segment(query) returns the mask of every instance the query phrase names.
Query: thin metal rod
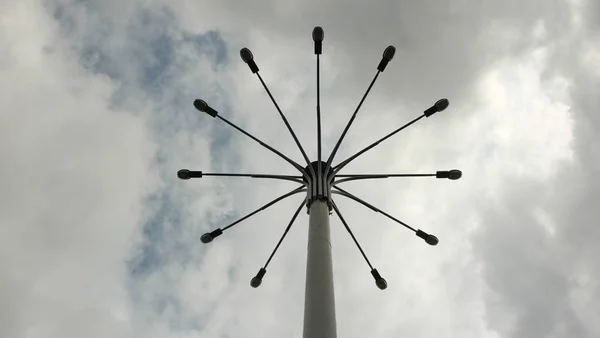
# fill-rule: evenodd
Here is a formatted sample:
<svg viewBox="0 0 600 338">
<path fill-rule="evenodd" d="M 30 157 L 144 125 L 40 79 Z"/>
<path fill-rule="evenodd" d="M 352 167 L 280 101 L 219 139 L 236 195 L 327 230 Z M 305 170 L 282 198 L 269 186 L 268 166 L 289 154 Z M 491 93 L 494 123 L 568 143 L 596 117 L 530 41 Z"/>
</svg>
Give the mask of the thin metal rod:
<svg viewBox="0 0 600 338">
<path fill-rule="evenodd" d="M 340 219 L 346 229 L 352 238 L 354 242 L 360 251 L 363 257 L 372 271 L 373 267 L 367 257 L 362 248 L 355 237 L 342 215 L 334 201 L 332 201 L 332 206 L 334 210 Z"/>
<path fill-rule="evenodd" d="M 307 164 L 310 165 L 310 161 L 307 155 L 299 141 L 295 133 L 291 127 L 287 119 L 276 102 L 270 91 L 258 71 L 256 74 L 268 95 L 275 106 L 287 128 L 291 134 L 296 144 L 300 150 Z"/>
<path fill-rule="evenodd" d="M 270 255 L 263 268 L 266 269 L 272 259 L 283 241 L 286 236 L 299 213 L 302 209 L 304 206 L 305 202 L 304 199 L 292 217 L 282 236 L 274 249 Z"/>
<path fill-rule="evenodd" d="M 393 177 L 419 177 L 436 176 L 436 174 L 393 174 L 389 173 L 383 174 L 374 174 L 367 173 L 363 174 L 340 174 L 336 175 L 336 178 L 341 177 L 341 178 L 352 177 L 375 177 L 375 176 L 384 178 Z"/>
<path fill-rule="evenodd" d="M 381 72 L 378 70 L 365 93 L 360 101 L 351 118 L 345 128 L 334 148 L 327 161 L 326 168 L 330 168 L 330 166 L 348 130 L 355 118 L 359 110 L 371 89 L 378 77 Z"/>
<path fill-rule="evenodd" d="M 322 194 L 323 187 L 323 183 L 321 178 L 322 174 L 322 151 L 321 128 L 321 123 L 320 100 L 320 54 L 317 54 L 317 115 L 317 141 L 318 163 L 318 173 L 317 186 L 318 194 Z"/>
<path fill-rule="evenodd" d="M 303 185 L 275 199 L 254 211 L 250 213 L 238 220 L 223 228 L 221 229 L 224 231 L 245 220 L 261 211 L 266 209 L 276 203 L 288 197 L 301 192 L 305 192 L 306 190 Z"/>
<path fill-rule="evenodd" d="M 266 84 L 262 78 L 259 72 L 255 72 L 265 90 L 276 108 L 288 130 L 293 138 L 302 155 L 306 162 L 310 172 L 313 177 L 316 177 L 314 170 L 307 155 L 302 146 L 300 142 L 292 128 L 287 119 L 281 110 Z M 316 193 L 317 188 L 313 185 L 314 186 L 310 188 L 313 190 L 313 194 Z"/>
<path fill-rule="evenodd" d="M 262 146 L 266 148 L 279 156 L 289 163 L 302 173 L 302 175 L 308 179 L 308 176 L 304 169 L 300 165 L 283 154 L 265 143 L 236 125 L 219 115 L 215 116 L 220 119 L 226 123 L 258 143 Z"/>
<path fill-rule="evenodd" d="M 352 181 L 370 179 L 379 179 L 397 177 L 435 177 L 437 174 L 350 174 L 348 175 L 336 175 L 335 178 L 344 177 L 344 178 L 335 181 L 331 184 L 337 184 L 345 182 Z"/>
<path fill-rule="evenodd" d="M 302 184 L 306 184 L 302 180 L 302 176 L 284 175 L 257 174 L 250 174 L 228 173 L 202 173 L 203 176 L 209 176 L 232 177 L 239 177 L 262 178 L 269 179 L 286 180 L 296 182 Z"/>
<path fill-rule="evenodd" d="M 408 123 L 392 132 L 358 152 L 334 167 L 334 175 L 336 174 L 344 167 L 353 160 L 367 151 L 378 145 L 378 144 L 392 136 L 411 125 L 426 116 L 422 115 Z"/>
<path fill-rule="evenodd" d="M 333 274 L 330 236 L 329 215 L 329 207 L 325 201 L 316 200 L 309 206 L 309 228 L 307 254 L 306 287 L 305 296 L 303 338 L 336 338 L 336 327 L 335 304 Z"/>
<path fill-rule="evenodd" d="M 338 191 L 332 191 L 332 193 L 344 196 L 353 200 L 359 203 L 376 212 L 380 213 L 394 221 L 413 231 L 414 232 L 416 232 L 416 230 L 410 226 L 385 212 L 370 204 L 357 197 L 350 193 L 336 186 L 332 187 Z"/>
</svg>

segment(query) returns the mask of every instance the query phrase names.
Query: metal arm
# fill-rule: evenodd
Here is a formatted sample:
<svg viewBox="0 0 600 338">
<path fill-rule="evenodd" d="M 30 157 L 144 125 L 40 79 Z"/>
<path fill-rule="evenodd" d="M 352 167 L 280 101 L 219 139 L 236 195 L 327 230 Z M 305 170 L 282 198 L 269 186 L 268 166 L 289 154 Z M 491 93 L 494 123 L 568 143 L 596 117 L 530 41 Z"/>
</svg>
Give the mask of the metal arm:
<svg viewBox="0 0 600 338">
<path fill-rule="evenodd" d="M 252 139 L 258 143 L 262 146 L 276 154 L 285 160 L 301 172 L 304 177 L 308 180 L 308 176 L 304 169 L 297 163 L 270 146 L 266 144 L 257 138 L 231 122 L 224 118 L 220 116 L 216 110 L 208 105 L 205 101 L 200 99 L 196 99 L 193 103 L 194 107 L 198 110 L 205 113 L 214 118 L 218 118 L 235 129 Z M 253 67 L 256 67 L 255 63 Z M 258 71 L 258 68 L 255 69 Z"/>
<path fill-rule="evenodd" d="M 374 206 L 368 203 L 348 192 L 336 186 L 332 187 L 338 191 L 332 191 L 332 193 L 341 195 L 353 200 L 357 202 L 378 213 L 380 213 L 392 220 L 402 225 L 408 229 L 413 231 L 414 232 L 418 231 L 416 230 L 410 226 L 403 222 L 390 215 Z"/>
<path fill-rule="evenodd" d="M 321 123 L 320 100 L 320 54 L 317 54 L 317 108 L 316 106 L 317 112 L 317 141 L 318 163 L 318 170 L 320 176 L 322 172 L 322 152 L 321 129 Z M 317 182 L 317 188 L 320 194 L 322 192 L 322 188 L 323 182 L 319 179 Z"/>
<path fill-rule="evenodd" d="M 317 191 L 317 195 L 325 195 L 322 171 L 322 152 L 321 129 L 320 99 L 320 54 L 322 54 L 322 44 L 324 37 L 323 27 L 317 26 L 313 28 L 312 37 L 314 44 L 314 52 L 316 56 L 316 65 L 317 69 L 316 74 L 317 108 L 317 170 L 318 174 L 314 177 L 318 178 L 316 184 Z"/>
<path fill-rule="evenodd" d="M 278 175 L 264 174 L 240 174 L 218 173 L 204 173 L 204 176 L 221 176 L 240 177 L 261 178 L 272 179 L 287 180 L 299 183 L 304 184 L 301 176 Z"/>
<path fill-rule="evenodd" d="M 255 62 L 251 51 L 247 48 L 242 48 L 240 51 L 240 55 L 242 59 L 249 67 L 252 73 L 256 74 L 262 85 L 275 107 L 287 128 L 293 138 L 301 153 L 306 162 L 307 165 L 312 176 L 315 177 L 315 172 L 311 165 L 310 161 L 297 137 L 295 133 L 291 127 L 287 119 L 281 110 L 266 84 L 259 73 L 259 69 Z M 312 187 L 313 191 L 316 190 L 316 187 Z"/>
<path fill-rule="evenodd" d="M 236 125 L 224 118 L 219 115 L 215 116 L 217 117 L 226 123 L 242 133 L 255 141 L 261 145 L 279 156 L 285 160 L 293 166 L 298 170 L 308 179 L 308 176 L 304 169 L 300 165 L 283 154 L 277 150 L 268 145 L 252 135 Z"/>
<path fill-rule="evenodd" d="M 393 58 L 395 54 L 395 47 L 390 45 L 384 50 L 381 61 L 377 67 L 377 72 L 370 84 L 367 90 L 363 96 L 351 118 L 344 130 L 328 159 L 327 163 L 326 168 L 330 168 L 330 166 L 339 148 L 339 147 L 349 128 L 356 116 L 358 111 L 363 103 L 375 82 L 381 72 L 383 72 L 387 66 L 387 65 Z M 328 172 L 329 175 L 329 169 Z"/>
<path fill-rule="evenodd" d="M 201 241 L 204 243 L 210 243 L 215 237 L 219 236 L 226 230 L 245 220 L 261 211 L 266 209 L 276 203 L 288 197 L 298 193 L 305 192 L 307 189 L 303 187 L 305 186 L 301 186 L 275 199 L 254 211 L 250 213 L 238 220 L 221 229 L 221 227 L 209 233 L 206 233 L 201 236 Z"/>
<path fill-rule="evenodd" d="M 335 146 L 327 161 L 326 168 L 329 168 L 347 132 L 354 120 L 359 110 L 371 89 L 378 77 L 381 72 L 378 68 L 378 70 L 362 98 L 342 133 Z"/>
<path fill-rule="evenodd" d="M 288 130 L 293 138 L 301 153 L 307 164 L 309 170 L 312 176 L 312 177 L 316 177 L 314 170 L 307 155 L 295 133 L 292 128 L 287 119 L 276 102 L 266 84 L 262 78 L 259 72 L 255 72 L 265 90 L 276 108 Z M 312 187 L 314 193 L 317 188 L 316 185 Z"/>
<path fill-rule="evenodd" d="M 269 179 L 286 180 L 295 182 L 306 185 L 304 181 L 303 181 L 301 176 L 285 175 L 258 174 L 229 173 L 208 173 L 200 171 L 191 171 L 187 169 L 180 169 L 177 174 L 180 179 L 186 180 L 192 178 L 201 178 L 205 176 L 211 176 L 234 177 L 241 177 L 260 178 Z"/>
<path fill-rule="evenodd" d="M 310 165 L 310 161 L 308 157 L 296 135 L 292 128 L 287 119 L 281 110 L 261 76 L 258 71 L 256 74 L 265 90 L 276 108 L 286 126 L 288 130 L 292 136 L 295 142 L 302 154 L 307 164 Z"/>
<path fill-rule="evenodd" d="M 344 175 L 335 175 L 335 178 L 343 178 L 335 181 L 331 184 L 337 184 L 350 181 L 370 179 L 378 179 L 394 177 L 435 177 L 437 174 L 348 174 Z"/>
<path fill-rule="evenodd" d="M 333 193 L 341 195 L 351 199 L 369 208 L 374 211 L 382 214 L 394 221 L 413 231 L 416 235 L 424 240 L 428 244 L 433 246 L 437 245 L 439 241 L 437 237 L 424 231 L 420 230 L 421 229 L 416 230 L 410 226 L 372 205 L 366 202 L 346 191 L 336 186 L 332 187 L 338 191 L 331 191 Z"/>
<path fill-rule="evenodd" d="M 266 273 L 266 269 L 272 259 L 283 241 L 289 231 L 291 227 L 305 203 L 303 200 L 302 202 L 292 217 L 282 236 L 263 267 L 259 271 L 256 276 L 252 278 L 251 282 L 251 286 L 255 288 L 261 285 L 262 279 Z"/>
<path fill-rule="evenodd" d="M 381 277 L 381 276 L 377 270 L 378 269 L 374 269 L 360 245 L 342 215 L 334 201 L 332 201 L 332 206 L 348 232 L 352 238 L 368 265 L 371 270 L 371 273 L 375 280 L 377 287 L 384 291 L 387 287 L 387 283 L 385 279 Z"/>
<path fill-rule="evenodd" d="M 302 201 L 298 208 L 292 217 L 282 236 L 277 244 L 275 248 L 269 257 L 264 266 L 265 270 L 268 265 L 274 256 L 274 255 L 278 249 L 291 227 L 297 217 L 299 213 L 302 209 L 304 207 L 305 201 Z"/>
<path fill-rule="evenodd" d="M 444 110 L 448 107 L 449 103 L 448 99 L 443 98 L 434 103 L 434 105 L 424 111 L 423 115 L 422 115 L 405 125 L 401 127 L 389 134 L 367 147 L 357 153 L 346 160 L 339 164 L 334 167 L 334 175 L 338 172 L 345 166 L 354 159 L 377 145 L 388 138 L 402 130 L 411 125 L 420 119 L 424 117 L 429 117 L 436 113 Z M 333 174 L 328 178 L 333 179 Z"/>
<path fill-rule="evenodd" d="M 340 219 L 345 228 L 350 235 L 368 265 L 370 269 L 374 269 L 367 257 L 362 248 L 355 237 L 353 233 L 346 222 L 338 208 L 335 202 L 332 201 L 332 206 L 334 210 Z"/>
<path fill-rule="evenodd" d="M 340 170 L 353 160 L 367 151 L 378 145 L 380 143 L 392 136 L 411 125 L 419 120 L 426 115 L 422 115 L 408 123 L 392 132 L 358 152 L 334 167 L 333 168 L 333 175 L 337 174 Z"/>
</svg>

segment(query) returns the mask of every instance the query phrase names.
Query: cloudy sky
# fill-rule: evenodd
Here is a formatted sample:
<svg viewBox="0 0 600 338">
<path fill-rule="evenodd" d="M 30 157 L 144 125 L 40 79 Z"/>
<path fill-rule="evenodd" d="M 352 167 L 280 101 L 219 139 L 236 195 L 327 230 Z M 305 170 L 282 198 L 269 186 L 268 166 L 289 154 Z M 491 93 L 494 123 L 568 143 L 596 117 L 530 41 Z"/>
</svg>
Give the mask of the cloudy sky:
<svg viewBox="0 0 600 338">
<path fill-rule="evenodd" d="M 324 152 L 328 155 L 368 85 L 386 46 L 394 45 L 398 52 L 369 95 L 337 155 L 339 161 L 417 116 L 439 98 L 447 97 L 451 103 L 447 111 L 425 119 L 357 159 L 344 172 L 426 173 L 457 168 L 464 172 L 462 180 L 394 179 L 347 183 L 348 190 L 413 226 L 437 235 L 441 244 L 431 248 L 402 227 L 350 201 L 335 199 L 374 266 L 388 280 L 388 290 L 378 290 L 363 259 L 336 216 L 331 219 L 338 335 L 342 337 L 600 337 L 599 173 L 600 3 L 596 0 L 466 1 L 346 1 L 33 0 L 1 1 L 0 13 L 0 337 L 38 337 L 301 337 L 308 219 L 303 211 L 270 266 L 260 289 L 252 289 L 248 282 L 264 263 L 302 197 L 298 195 L 263 212 L 204 246 L 197 240 L 202 233 L 223 226 L 295 187 L 292 183 L 261 180 L 209 178 L 181 182 L 175 175 L 180 167 L 208 171 L 295 174 L 291 166 L 247 138 L 192 107 L 194 98 L 204 98 L 224 116 L 299 161 L 303 159 L 258 81 L 238 57 L 240 48 L 250 47 L 265 80 L 312 158 L 316 157 L 315 124 L 315 62 L 310 31 L 318 24 L 326 30 L 322 60 L 322 101 Z"/>
</svg>

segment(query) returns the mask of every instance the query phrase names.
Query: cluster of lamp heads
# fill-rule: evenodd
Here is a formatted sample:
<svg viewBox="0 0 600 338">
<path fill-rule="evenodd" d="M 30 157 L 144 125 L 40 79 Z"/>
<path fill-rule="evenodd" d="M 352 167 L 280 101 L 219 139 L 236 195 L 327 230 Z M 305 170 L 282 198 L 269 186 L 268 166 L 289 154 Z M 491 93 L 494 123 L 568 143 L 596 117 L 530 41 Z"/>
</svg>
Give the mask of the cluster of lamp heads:
<svg viewBox="0 0 600 338">
<path fill-rule="evenodd" d="M 248 65 L 252 73 L 257 73 L 259 69 L 255 62 L 252 52 L 247 48 L 240 49 L 240 56 L 244 63 Z M 383 72 L 388 64 L 393 58 L 397 49 L 390 45 L 384 51 L 381 60 L 377 68 L 379 72 Z M 449 99 L 443 98 L 434 103 L 431 107 L 424 111 L 424 116 L 428 117 L 438 112 L 445 110 L 449 105 Z M 313 29 L 312 36 L 315 46 L 315 54 L 322 54 L 322 42 L 324 37 L 324 33 L 322 28 L 318 26 Z M 197 98 L 193 103 L 194 107 L 199 111 L 206 113 L 214 118 L 218 115 L 217 111 L 208 105 L 206 101 Z M 438 178 L 443 178 L 453 180 L 459 180 L 462 176 L 462 171 L 455 169 L 447 171 L 437 171 L 435 175 Z M 197 177 L 198 178 L 202 177 L 202 171 L 191 171 L 187 169 L 182 169 L 177 172 L 178 179 L 186 180 Z M 439 243 L 438 238 L 421 230 L 417 230 L 416 235 L 421 238 L 429 245 L 434 246 Z M 200 238 L 201 242 L 206 244 L 210 243 L 224 232 L 220 228 L 211 232 L 203 234 Z M 387 289 L 387 282 L 379 273 L 376 269 L 372 269 L 371 273 L 375 280 L 377 287 L 382 290 Z M 252 278 L 250 283 L 253 288 L 259 287 L 266 272 L 266 268 L 261 268 L 255 277 Z"/>
</svg>

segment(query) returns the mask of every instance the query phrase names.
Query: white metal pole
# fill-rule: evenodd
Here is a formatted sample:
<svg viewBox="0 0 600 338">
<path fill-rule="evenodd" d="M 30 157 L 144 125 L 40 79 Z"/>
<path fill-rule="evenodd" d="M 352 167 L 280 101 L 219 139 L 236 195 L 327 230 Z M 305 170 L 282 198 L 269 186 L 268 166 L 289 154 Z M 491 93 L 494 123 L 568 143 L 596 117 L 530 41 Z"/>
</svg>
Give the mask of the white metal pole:
<svg viewBox="0 0 600 338">
<path fill-rule="evenodd" d="M 333 278 L 328 204 L 324 201 L 314 200 L 309 206 L 309 227 L 306 282 L 303 338 L 336 338 L 336 330 L 335 305 Z"/>
</svg>

